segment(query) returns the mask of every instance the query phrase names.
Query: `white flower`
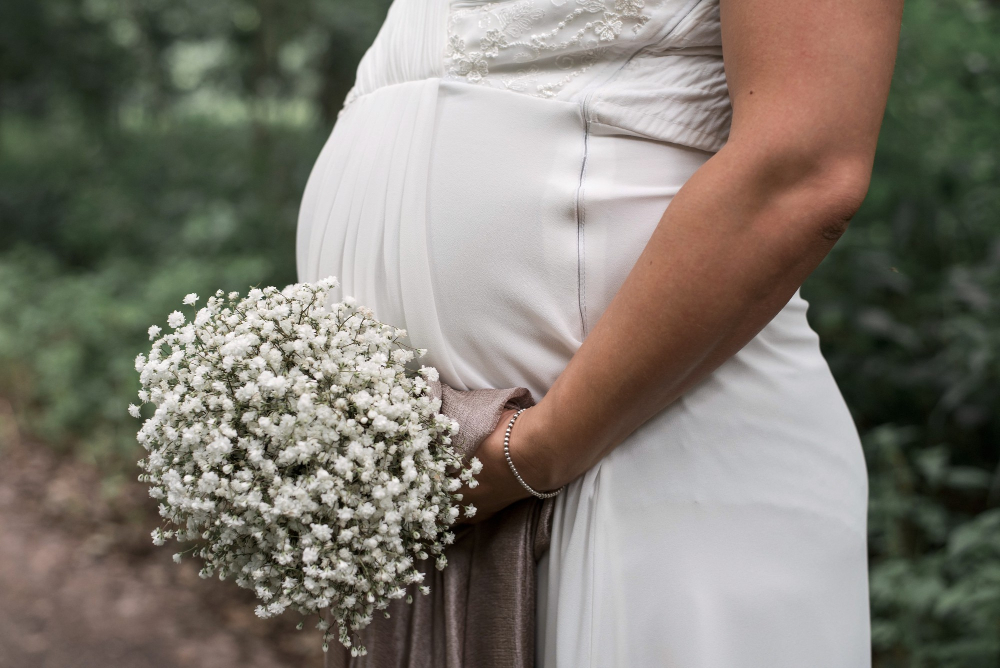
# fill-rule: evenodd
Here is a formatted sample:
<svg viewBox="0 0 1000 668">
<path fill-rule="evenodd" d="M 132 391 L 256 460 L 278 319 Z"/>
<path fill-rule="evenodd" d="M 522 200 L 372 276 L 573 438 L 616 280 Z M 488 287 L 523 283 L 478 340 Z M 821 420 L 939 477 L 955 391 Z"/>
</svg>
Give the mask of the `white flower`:
<svg viewBox="0 0 1000 668">
<path fill-rule="evenodd" d="M 489 29 L 480 41 L 480 46 L 482 54 L 487 57 L 495 57 L 499 55 L 499 50 L 509 46 L 509 42 L 505 34 L 497 29 Z"/>
<path fill-rule="evenodd" d="M 353 631 L 361 630 L 390 599 L 404 596 L 408 585 L 424 581 L 415 560 L 435 557 L 438 568 L 446 565 L 442 550 L 455 540 L 450 528 L 461 515 L 459 491 L 483 466 L 475 459 L 465 468 L 449 445 L 457 423 L 437 412 L 441 403 L 427 396 L 427 383 L 439 377 L 431 366 L 415 374 L 407 368 L 415 353 L 397 343 L 406 333 L 375 320 L 372 312 L 348 298 L 333 304 L 326 298 L 338 282 L 330 277 L 318 283 L 251 290 L 246 299 L 216 291 L 189 325 L 178 311 L 167 319 L 174 331 L 155 341 L 147 357 L 140 354 L 134 363 L 142 385 L 138 398 L 156 407 L 136 437 L 148 454 L 138 465 L 168 529 L 151 533 L 155 545 L 170 540 L 196 545 L 194 554 L 204 563 L 199 575 L 234 579 L 239 586 L 253 590 L 262 604 L 255 612 L 264 618 L 291 608 L 308 615 L 329 608 L 333 624 L 324 630 L 324 643 L 340 628 L 340 642 L 351 647 Z M 140 407 L 129 405 L 130 415 L 140 416 Z"/>
<path fill-rule="evenodd" d="M 620 15 L 613 12 L 605 12 L 603 20 L 594 22 L 593 28 L 601 41 L 612 41 L 619 35 L 623 27 L 623 23 L 620 19 Z"/>
<path fill-rule="evenodd" d="M 183 304 L 188 305 L 193 305 L 200 299 L 196 293 L 190 293 L 185 296 L 183 300 Z"/>
<path fill-rule="evenodd" d="M 325 542 L 330 540 L 332 536 L 332 530 L 329 526 L 314 523 L 310 525 L 313 536 L 320 542 Z"/>
<path fill-rule="evenodd" d="M 153 325 L 147 330 L 149 338 L 149 340 L 153 340 L 159 335 L 162 330 L 159 326 Z"/>
<path fill-rule="evenodd" d="M 178 341 L 183 344 L 189 344 L 194 342 L 196 335 L 194 327 L 189 325 L 182 328 L 178 333 Z"/>
<path fill-rule="evenodd" d="M 128 411 L 132 417 L 136 418 L 140 418 L 141 416 L 140 408 L 135 405 L 130 403 L 128 407 Z"/>
<path fill-rule="evenodd" d="M 450 70 L 452 74 L 465 77 L 471 83 L 479 83 L 488 75 L 489 69 L 489 65 L 482 53 L 474 51 L 458 59 L 455 66 Z"/>
<path fill-rule="evenodd" d="M 456 35 L 451 35 L 446 46 L 445 55 L 446 57 L 456 61 L 464 57 L 465 53 L 465 41 Z"/>
<path fill-rule="evenodd" d="M 186 322 L 184 314 L 179 311 L 174 311 L 169 315 L 167 320 L 168 324 L 171 328 L 179 328 Z"/>
</svg>

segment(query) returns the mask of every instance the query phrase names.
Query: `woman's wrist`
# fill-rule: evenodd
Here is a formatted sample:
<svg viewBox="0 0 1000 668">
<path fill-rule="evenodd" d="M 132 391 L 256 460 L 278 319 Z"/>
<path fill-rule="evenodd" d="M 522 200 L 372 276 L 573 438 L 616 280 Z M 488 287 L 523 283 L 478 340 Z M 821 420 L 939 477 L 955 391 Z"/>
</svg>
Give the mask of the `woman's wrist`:
<svg viewBox="0 0 1000 668">
<path fill-rule="evenodd" d="M 561 459 L 549 439 L 551 433 L 546 408 L 539 404 L 523 412 L 515 421 L 510 435 L 509 446 L 510 457 L 518 473 L 527 485 L 538 492 L 549 492 L 559 488 L 569 480 L 562 480 Z"/>
</svg>

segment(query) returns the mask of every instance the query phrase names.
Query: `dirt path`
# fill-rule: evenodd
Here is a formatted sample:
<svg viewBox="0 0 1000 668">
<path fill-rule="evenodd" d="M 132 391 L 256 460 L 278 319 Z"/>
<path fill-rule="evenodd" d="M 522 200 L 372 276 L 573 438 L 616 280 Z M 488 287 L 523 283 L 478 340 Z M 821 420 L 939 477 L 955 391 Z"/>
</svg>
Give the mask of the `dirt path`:
<svg viewBox="0 0 1000 668">
<path fill-rule="evenodd" d="M 0 668 L 319 668 L 323 665 L 318 632 L 311 629 L 315 620 L 299 633 L 293 627 L 301 618 L 293 613 L 280 620 L 259 620 L 253 615 L 254 599 L 231 582 L 199 579 L 195 562 L 174 565 L 169 547 L 154 548 L 147 537 L 155 519 L 155 510 L 139 483 L 125 483 L 121 491 L 111 495 L 92 469 L 52 455 L 47 449 L 19 440 L 8 413 L 0 410 Z"/>
</svg>

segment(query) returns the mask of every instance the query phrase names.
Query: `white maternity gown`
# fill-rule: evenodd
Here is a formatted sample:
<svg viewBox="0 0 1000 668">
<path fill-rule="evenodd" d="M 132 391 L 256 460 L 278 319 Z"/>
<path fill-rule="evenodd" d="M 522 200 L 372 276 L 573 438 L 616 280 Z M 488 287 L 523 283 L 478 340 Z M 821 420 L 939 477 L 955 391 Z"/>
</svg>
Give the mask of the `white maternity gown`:
<svg viewBox="0 0 1000 668">
<path fill-rule="evenodd" d="M 405 328 L 446 382 L 461 389 L 525 386 L 541 399 L 616 293 L 677 190 L 727 139 L 731 113 L 723 68 L 717 0 L 514 0 L 509 2 L 396 0 L 357 72 L 356 83 L 311 173 L 301 204 L 296 252 L 300 281 L 337 275 L 344 293 L 373 308 L 379 319 Z M 863 668 L 870 665 L 866 532 L 867 480 L 865 462 L 854 424 L 806 319 L 807 303 L 797 294 L 757 337 L 700 384 L 648 422 L 557 498 L 551 549 L 538 566 L 537 668 Z M 648 335 L 642 322 L 634 322 L 635 337 Z"/>
</svg>

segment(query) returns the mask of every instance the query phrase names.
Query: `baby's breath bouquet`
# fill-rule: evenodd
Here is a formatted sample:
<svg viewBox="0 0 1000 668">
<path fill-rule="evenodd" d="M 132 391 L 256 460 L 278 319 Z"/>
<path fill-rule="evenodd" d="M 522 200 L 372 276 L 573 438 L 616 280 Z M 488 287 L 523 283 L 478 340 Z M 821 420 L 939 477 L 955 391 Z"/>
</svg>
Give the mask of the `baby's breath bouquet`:
<svg viewBox="0 0 1000 668">
<path fill-rule="evenodd" d="M 179 310 L 169 315 L 170 334 L 151 326 L 152 350 L 135 360 L 142 384 L 139 399 L 156 407 L 137 435 L 149 456 L 138 462 L 165 523 L 151 534 L 157 546 L 170 539 L 195 545 L 187 550 L 203 560 L 202 577 L 234 578 L 238 585 L 256 591 L 259 617 L 277 616 L 290 607 L 304 614 L 320 613 L 325 651 L 334 631 L 321 614 L 328 609 L 344 646 L 352 646 L 351 632 L 366 628 L 375 613 L 424 578 L 414 562 L 435 556 L 438 569 L 446 567 L 444 548 L 455 539 L 450 528 L 458 518 L 461 482 L 474 486 L 481 464 L 474 458 L 466 468 L 449 444 L 459 425 L 439 412 L 440 401 L 430 395 L 428 382 L 438 379 L 434 368 L 422 367 L 416 373 L 407 366 L 421 352 L 403 344 L 404 331 L 376 321 L 370 311 L 349 299 L 332 304 L 329 295 L 337 280 L 251 290 L 246 297 L 218 292 L 188 321 Z M 192 293 L 183 302 L 193 308 L 199 298 Z M 132 416 L 141 417 L 141 407 L 131 405 Z M 364 654 L 366 648 L 354 646 L 351 653 Z"/>
</svg>

